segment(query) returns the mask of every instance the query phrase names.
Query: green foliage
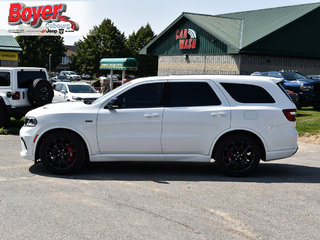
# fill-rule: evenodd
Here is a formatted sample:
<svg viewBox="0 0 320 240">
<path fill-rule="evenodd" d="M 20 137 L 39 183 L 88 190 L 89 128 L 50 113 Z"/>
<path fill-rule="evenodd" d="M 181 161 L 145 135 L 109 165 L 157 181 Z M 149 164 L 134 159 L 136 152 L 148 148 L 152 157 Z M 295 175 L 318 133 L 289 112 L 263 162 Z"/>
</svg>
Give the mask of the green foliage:
<svg viewBox="0 0 320 240">
<path fill-rule="evenodd" d="M 95 26 L 83 40 L 79 40 L 76 44 L 78 51 L 77 55 L 71 56 L 71 61 L 70 68 L 80 73 L 88 73 L 92 75 L 98 73 L 104 73 L 106 72 L 99 69 L 100 60 L 103 58 L 111 58 L 132 57 L 137 59 L 138 63 L 138 71 L 133 73 L 134 75 L 141 76 L 149 76 L 157 74 L 157 56 L 139 55 L 139 51 L 150 41 L 155 37 L 155 36 L 149 24 L 144 27 L 142 26 L 136 33 L 134 32 L 126 39 L 125 35 L 119 31 L 110 19 L 104 19 L 99 26 Z"/>
<path fill-rule="evenodd" d="M 127 46 L 130 50 L 131 54 L 131 56 L 137 59 L 139 65 L 138 67 L 137 76 L 142 77 L 149 76 L 153 76 L 157 75 L 158 62 L 158 58 L 157 56 L 147 55 L 139 55 L 139 51 L 146 45 L 155 37 L 154 33 L 149 24 L 148 24 L 144 27 L 142 26 L 137 32 L 137 33 L 134 32 L 128 37 Z"/>
<path fill-rule="evenodd" d="M 103 58 L 107 58 L 128 57 L 129 51 L 126 45 L 126 39 L 124 34 L 119 31 L 110 19 L 104 19 L 99 26 L 95 26 L 83 40 L 79 40 L 76 44 L 78 48 L 77 54 L 71 58 L 72 64 L 71 62 L 70 68 L 77 71 L 80 73 L 87 73 L 92 74 L 100 72 L 99 68 L 100 60 Z"/>
<path fill-rule="evenodd" d="M 296 127 L 298 132 L 300 136 L 305 135 L 310 135 L 319 134 L 320 132 L 320 113 L 319 111 L 315 111 L 312 107 L 308 108 L 302 108 L 304 109 L 298 111 L 297 121 L 297 125 Z"/>
<path fill-rule="evenodd" d="M 51 61 L 51 70 L 55 69 L 61 62 L 62 58 L 65 54 L 66 48 L 65 50 L 63 38 L 59 36 L 17 36 L 16 39 L 23 51 L 20 53 L 19 62 L 19 66 L 28 67 L 28 66 L 33 67 L 40 67 L 49 68 L 49 54 L 52 54 Z"/>
<path fill-rule="evenodd" d="M 19 135 L 19 132 L 24 123 L 24 117 L 21 119 L 17 120 L 13 118 L 10 119 L 9 129 L 1 128 L 0 129 L 0 135 L 9 135 L 7 134 L 14 135 Z"/>
<path fill-rule="evenodd" d="M 144 28 L 143 26 L 136 32 L 138 33 L 133 32 L 128 38 L 127 45 L 130 50 L 132 55 L 138 55 L 140 50 L 146 45 L 155 37 L 154 33 L 149 24 L 147 24 Z"/>
</svg>

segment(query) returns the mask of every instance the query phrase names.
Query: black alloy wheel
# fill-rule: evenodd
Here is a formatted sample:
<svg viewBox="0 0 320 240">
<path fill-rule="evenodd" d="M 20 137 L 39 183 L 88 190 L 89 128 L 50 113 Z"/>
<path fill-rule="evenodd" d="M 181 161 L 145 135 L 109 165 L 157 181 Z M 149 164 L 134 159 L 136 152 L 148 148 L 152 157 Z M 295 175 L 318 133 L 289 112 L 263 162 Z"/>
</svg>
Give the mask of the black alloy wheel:
<svg viewBox="0 0 320 240">
<path fill-rule="evenodd" d="M 86 154 L 85 147 L 81 139 L 76 135 L 72 133 L 68 132 L 61 131 L 57 131 L 45 137 L 40 147 L 40 158 L 43 165 L 51 172 L 57 174 L 66 174 L 74 172 L 78 170 L 82 167 L 84 163 L 86 158 Z"/>
<path fill-rule="evenodd" d="M 247 176 L 253 172 L 259 164 L 261 156 L 261 150 L 259 146 L 253 138 L 247 135 L 243 134 L 234 134 L 226 137 L 219 142 L 217 146 L 216 151 L 214 158 L 215 159 L 220 170 L 230 176 L 242 177 Z"/>
</svg>

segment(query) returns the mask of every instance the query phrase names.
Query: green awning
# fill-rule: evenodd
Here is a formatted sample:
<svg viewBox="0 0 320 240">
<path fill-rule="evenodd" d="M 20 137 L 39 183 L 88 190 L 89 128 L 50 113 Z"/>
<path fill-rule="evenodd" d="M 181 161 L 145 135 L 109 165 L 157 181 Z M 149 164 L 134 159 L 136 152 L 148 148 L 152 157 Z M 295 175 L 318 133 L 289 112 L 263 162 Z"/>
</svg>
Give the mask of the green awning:
<svg viewBox="0 0 320 240">
<path fill-rule="evenodd" d="M 137 61 L 135 58 L 105 58 L 100 60 L 100 69 L 115 70 L 137 70 L 138 66 L 138 62 Z"/>
</svg>

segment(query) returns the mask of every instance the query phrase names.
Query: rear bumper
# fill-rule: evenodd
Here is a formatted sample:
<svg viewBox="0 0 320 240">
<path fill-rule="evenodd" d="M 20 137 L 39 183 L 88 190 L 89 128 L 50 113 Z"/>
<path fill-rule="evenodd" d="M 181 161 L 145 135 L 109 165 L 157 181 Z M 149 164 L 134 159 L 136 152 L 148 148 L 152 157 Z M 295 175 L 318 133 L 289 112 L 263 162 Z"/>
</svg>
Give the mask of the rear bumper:
<svg viewBox="0 0 320 240">
<path fill-rule="evenodd" d="M 266 161 L 270 161 L 280 159 L 287 158 L 293 156 L 298 150 L 298 145 L 296 148 L 283 150 L 279 151 L 275 151 L 269 152 L 266 153 Z"/>
</svg>

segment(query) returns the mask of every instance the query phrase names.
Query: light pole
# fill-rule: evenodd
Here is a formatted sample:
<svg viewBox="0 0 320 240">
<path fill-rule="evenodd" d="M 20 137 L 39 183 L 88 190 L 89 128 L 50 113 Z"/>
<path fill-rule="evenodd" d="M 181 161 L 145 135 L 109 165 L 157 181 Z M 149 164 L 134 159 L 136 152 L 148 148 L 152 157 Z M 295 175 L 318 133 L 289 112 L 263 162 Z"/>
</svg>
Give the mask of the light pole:
<svg viewBox="0 0 320 240">
<path fill-rule="evenodd" d="M 52 54 L 50 52 L 49 57 L 49 73 L 51 73 L 51 58 Z"/>
</svg>

